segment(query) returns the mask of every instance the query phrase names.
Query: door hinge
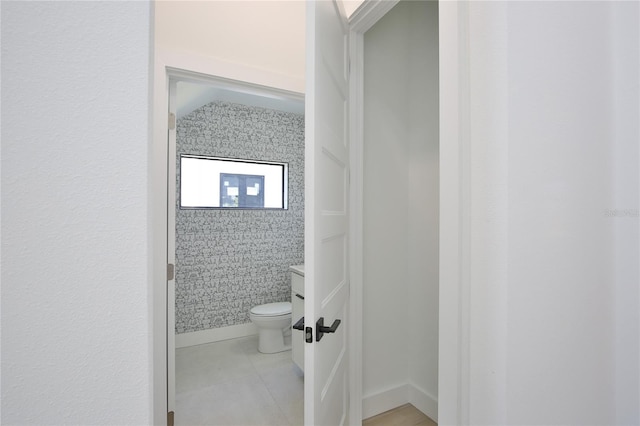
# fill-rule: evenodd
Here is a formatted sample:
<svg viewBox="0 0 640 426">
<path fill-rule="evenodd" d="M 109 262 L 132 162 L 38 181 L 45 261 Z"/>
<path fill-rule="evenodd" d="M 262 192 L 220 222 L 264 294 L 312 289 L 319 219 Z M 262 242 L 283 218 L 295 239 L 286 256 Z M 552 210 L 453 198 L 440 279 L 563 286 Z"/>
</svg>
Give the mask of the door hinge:
<svg viewBox="0 0 640 426">
<path fill-rule="evenodd" d="M 174 426 L 174 413 L 175 412 L 171 411 L 167 413 L 167 426 Z"/>
<path fill-rule="evenodd" d="M 167 267 L 167 281 L 169 281 L 174 280 L 175 276 L 175 268 L 174 264 L 168 264 Z"/>
<path fill-rule="evenodd" d="M 169 113 L 168 120 L 168 125 L 170 130 L 172 130 L 176 128 L 176 118 L 175 114 L 171 113 Z"/>
</svg>

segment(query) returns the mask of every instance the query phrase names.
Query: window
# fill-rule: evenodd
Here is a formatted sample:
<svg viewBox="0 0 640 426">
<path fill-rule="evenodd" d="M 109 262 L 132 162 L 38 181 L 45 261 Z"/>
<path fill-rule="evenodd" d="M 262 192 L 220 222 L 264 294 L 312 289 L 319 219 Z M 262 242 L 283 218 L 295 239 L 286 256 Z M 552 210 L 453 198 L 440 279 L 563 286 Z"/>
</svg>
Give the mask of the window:
<svg viewBox="0 0 640 426">
<path fill-rule="evenodd" d="M 284 163 L 279 163 L 189 155 L 180 155 L 180 207 L 186 209 L 218 208 L 271 209 L 287 209 L 287 181 L 288 165 Z"/>
<path fill-rule="evenodd" d="M 220 188 L 220 207 L 227 207 L 264 208 L 264 176 L 235 174 L 221 173 L 220 178 L 221 187 Z"/>
</svg>

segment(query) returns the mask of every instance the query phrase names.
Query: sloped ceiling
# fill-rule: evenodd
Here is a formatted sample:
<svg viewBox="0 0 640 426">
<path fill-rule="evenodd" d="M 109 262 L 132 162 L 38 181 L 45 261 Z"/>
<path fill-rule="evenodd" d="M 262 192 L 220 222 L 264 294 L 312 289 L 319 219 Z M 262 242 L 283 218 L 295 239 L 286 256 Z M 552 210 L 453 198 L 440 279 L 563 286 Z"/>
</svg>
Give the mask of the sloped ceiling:
<svg viewBox="0 0 640 426">
<path fill-rule="evenodd" d="M 254 92 L 229 89 L 205 84 L 186 82 L 178 82 L 176 96 L 176 114 L 177 118 L 181 118 L 193 111 L 213 101 L 224 101 L 300 114 L 304 114 L 304 103 L 302 100 L 290 99 L 283 96 L 264 94 L 258 94 Z"/>
<path fill-rule="evenodd" d="M 364 2 L 364 0 L 344 0 L 342 1 L 347 17 L 350 17 Z"/>
</svg>

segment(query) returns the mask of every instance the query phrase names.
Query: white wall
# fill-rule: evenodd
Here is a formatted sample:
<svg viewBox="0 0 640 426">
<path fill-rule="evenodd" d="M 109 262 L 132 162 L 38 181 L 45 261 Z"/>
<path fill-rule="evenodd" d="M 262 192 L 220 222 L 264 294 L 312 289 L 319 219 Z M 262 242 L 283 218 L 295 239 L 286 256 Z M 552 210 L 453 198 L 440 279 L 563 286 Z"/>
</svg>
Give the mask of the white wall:
<svg viewBox="0 0 640 426">
<path fill-rule="evenodd" d="M 612 89 L 622 81 L 614 80 L 613 52 L 626 55 L 617 49 L 628 51 L 637 58 L 638 38 L 624 46 L 614 46 L 613 35 L 617 22 L 611 18 L 612 4 L 594 3 L 511 4 L 508 11 L 509 23 L 509 256 L 507 417 L 510 423 L 563 424 L 614 424 L 617 394 L 616 374 L 616 298 L 634 300 L 635 315 L 629 317 L 637 331 L 637 266 L 621 259 L 626 254 L 638 259 L 637 218 L 611 218 L 606 216 L 607 209 L 637 208 L 638 165 L 624 160 L 625 155 L 637 159 L 638 132 L 632 140 L 628 121 L 620 117 Z M 630 102 L 619 98 L 618 105 L 638 108 L 638 67 L 637 59 L 630 71 L 635 73 L 635 86 L 627 85 Z M 633 386 L 625 386 L 637 397 L 638 375 L 637 337 L 623 344 L 635 358 Z M 616 242 L 614 228 L 626 220 L 630 239 Z M 621 183 L 621 170 L 632 175 Z M 635 277 L 635 286 L 628 286 L 624 281 Z M 614 127 L 614 119 L 625 120 Z M 623 310 L 633 312 L 632 305 Z M 540 32 L 541 21 L 546 29 Z"/>
<path fill-rule="evenodd" d="M 461 13 L 470 26 L 460 39 L 470 78 L 461 95 L 470 99 L 469 120 L 460 125 L 461 157 L 470 163 L 468 185 L 470 205 L 463 199 L 462 211 L 471 214 L 461 241 L 469 238 L 469 253 L 463 253 L 461 294 L 454 304 L 463 301 L 460 326 L 462 342 L 459 353 L 462 369 L 460 400 L 441 391 L 440 423 L 566 425 L 639 423 L 639 378 L 638 207 L 639 26 L 638 3 L 596 2 L 511 2 L 472 5 Z M 441 390 L 449 388 L 452 377 L 447 369 L 441 379 Z M 442 286 L 458 286 L 459 282 L 443 281 Z"/>
<path fill-rule="evenodd" d="M 256 0 L 252 1 L 159 1 L 155 3 L 155 36 L 156 48 L 165 49 L 176 52 L 188 52 L 199 55 L 214 57 L 220 60 L 244 65 L 282 75 L 301 82 L 300 91 L 304 91 L 305 54 L 305 2 L 301 0 L 289 1 Z"/>
<path fill-rule="evenodd" d="M 437 413 L 438 359 L 438 334 L 439 230 L 439 128 L 438 59 L 438 2 L 418 2 L 400 6 L 408 8 L 410 34 L 408 38 L 409 53 L 408 98 L 408 142 L 408 180 L 409 198 L 407 208 L 408 228 L 408 321 L 417 327 L 409 327 L 408 346 L 408 381 L 418 392 L 410 395 L 410 401 L 418 408 L 435 418 Z"/>
<path fill-rule="evenodd" d="M 615 319 L 614 345 L 615 357 L 616 424 L 640 424 L 640 286 L 638 237 L 640 233 L 639 220 L 640 193 L 638 185 L 638 177 L 640 126 L 640 6 L 637 2 L 629 3 L 620 2 L 613 5 L 609 21 L 613 31 L 610 49 L 612 58 L 613 98 L 612 112 L 613 140 L 613 195 L 610 208 L 623 211 L 623 215 L 613 218 L 614 245 L 613 258 L 615 293 L 614 305 Z"/>
<path fill-rule="evenodd" d="M 437 3 L 433 2 L 403 2 L 396 6 L 364 35 L 364 272 L 363 413 L 366 417 L 410 401 L 435 418 L 436 414 L 437 383 L 438 273 L 438 109 Z"/>
<path fill-rule="evenodd" d="M 151 424 L 149 284 L 147 270 L 147 157 L 149 137 L 150 6 L 145 2 L 90 3 L 73 2 L 2 2 L 2 424 Z"/>
<path fill-rule="evenodd" d="M 364 35 L 364 101 L 363 248 L 363 396 L 365 400 L 375 395 L 406 384 L 408 365 L 407 349 L 408 325 L 408 222 L 408 134 L 407 130 L 408 112 L 406 83 L 408 76 L 406 64 L 408 60 L 408 30 L 399 24 L 404 22 L 405 15 L 395 8 Z M 365 402 L 363 410 L 365 418 L 369 416 Z"/>
</svg>

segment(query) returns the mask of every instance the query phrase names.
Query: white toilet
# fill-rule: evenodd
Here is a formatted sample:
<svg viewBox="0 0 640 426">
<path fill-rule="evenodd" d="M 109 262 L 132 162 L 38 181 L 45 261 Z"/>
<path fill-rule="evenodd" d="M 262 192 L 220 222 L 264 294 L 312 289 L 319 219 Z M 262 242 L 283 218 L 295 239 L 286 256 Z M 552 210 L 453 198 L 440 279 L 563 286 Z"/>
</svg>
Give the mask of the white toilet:
<svg viewBox="0 0 640 426">
<path fill-rule="evenodd" d="M 275 353 L 285 351 L 291 349 L 291 313 L 292 311 L 291 302 L 276 302 L 255 306 L 250 311 L 250 319 L 258 327 L 259 337 L 258 350 L 262 353 Z"/>
</svg>

